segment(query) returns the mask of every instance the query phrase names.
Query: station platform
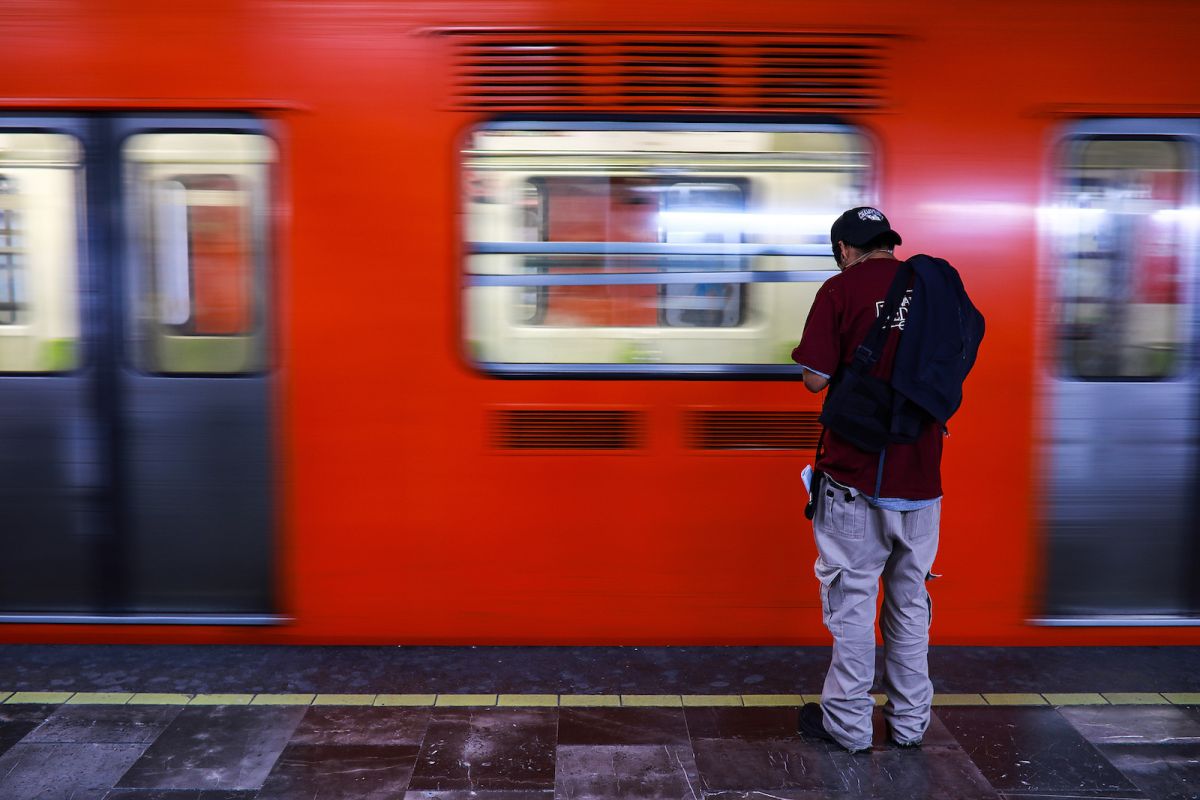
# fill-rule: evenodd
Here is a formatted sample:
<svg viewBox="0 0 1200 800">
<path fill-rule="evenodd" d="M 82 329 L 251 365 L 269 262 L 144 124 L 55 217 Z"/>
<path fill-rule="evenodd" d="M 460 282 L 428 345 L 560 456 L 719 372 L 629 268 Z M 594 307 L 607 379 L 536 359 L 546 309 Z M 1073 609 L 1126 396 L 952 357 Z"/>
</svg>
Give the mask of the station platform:
<svg viewBox="0 0 1200 800">
<path fill-rule="evenodd" d="M 923 798 L 1059 798 L 1200 798 L 1200 647 L 1000 648 L 934 647 L 929 658 L 936 692 L 934 718 L 921 750 L 890 747 L 877 710 L 875 747 L 857 756 L 796 734 L 797 706 L 818 698 L 829 648 L 737 647 L 413 647 L 87 646 L 0 645 L 0 800 L 332 800 L 336 798 L 521 800 L 639 798 L 830 800 Z"/>
</svg>

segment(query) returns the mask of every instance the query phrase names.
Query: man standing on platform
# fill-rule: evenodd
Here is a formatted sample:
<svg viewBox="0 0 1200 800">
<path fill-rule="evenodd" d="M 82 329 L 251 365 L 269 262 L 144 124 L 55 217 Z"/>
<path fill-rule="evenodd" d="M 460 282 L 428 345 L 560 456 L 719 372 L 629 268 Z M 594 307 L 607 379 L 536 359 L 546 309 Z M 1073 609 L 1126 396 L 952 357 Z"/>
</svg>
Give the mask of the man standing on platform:
<svg viewBox="0 0 1200 800">
<path fill-rule="evenodd" d="M 928 673 L 928 635 L 933 606 L 926 588 L 938 546 L 941 499 L 942 426 L 931 418 L 923 423 L 914 442 L 887 444 L 884 459 L 880 453 L 864 452 L 826 428 L 816 466 L 813 524 L 818 556 L 814 569 L 819 580 L 824 622 L 834 639 L 831 665 L 824 683 L 821 704 L 809 703 L 800 710 L 800 733 L 835 742 L 853 753 L 870 750 L 873 701 L 870 692 L 874 676 L 876 597 L 881 576 L 885 585 L 881 627 L 884 643 L 883 687 L 888 699 L 883 712 L 892 742 L 903 747 L 918 747 L 929 724 L 933 689 Z M 875 322 L 901 265 L 892 252 L 903 241 L 879 210 L 863 206 L 844 212 L 831 227 L 831 243 L 840 273 L 827 280 L 818 291 L 792 359 L 803 367 L 803 382 L 810 392 L 821 392 L 847 367 Z M 888 381 L 912 295 L 910 289 L 892 320 L 881 355 L 869 374 Z"/>
</svg>

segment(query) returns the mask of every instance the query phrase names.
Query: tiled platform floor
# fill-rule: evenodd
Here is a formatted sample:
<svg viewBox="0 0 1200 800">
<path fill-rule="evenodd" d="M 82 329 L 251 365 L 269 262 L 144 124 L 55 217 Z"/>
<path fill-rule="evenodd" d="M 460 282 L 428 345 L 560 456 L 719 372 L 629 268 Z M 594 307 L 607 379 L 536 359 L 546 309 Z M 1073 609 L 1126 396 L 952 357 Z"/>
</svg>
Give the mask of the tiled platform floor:
<svg viewBox="0 0 1200 800">
<path fill-rule="evenodd" d="M 6 800 L 308 800 L 418 798 L 505 800 L 565 798 L 806 798 L 810 800 L 865 798 L 956 798 L 1200 798 L 1200 706 L 940 707 L 921 751 L 891 748 L 879 734 L 871 754 L 854 756 L 795 735 L 796 707 L 517 708 L 475 707 L 17 705 L 0 705 L 0 796 Z"/>
<path fill-rule="evenodd" d="M 1200 648 L 1058 649 L 1030 652 L 992 648 L 937 648 L 932 657 L 940 698 L 963 692 L 971 705 L 938 705 L 923 750 L 890 748 L 876 719 L 877 745 L 869 755 L 854 756 L 795 734 L 796 705 L 750 705 L 751 698 L 790 702 L 817 691 L 827 648 L 306 648 L 0 647 L 0 699 L 0 737 L 0 800 L 324 800 L 355 799 L 534 800 L 601 798 L 921 799 L 1200 798 L 1200 669 Z M 567 694 L 602 695 L 607 706 L 568 706 Z M 421 705 L 380 705 L 384 693 L 426 693 L 405 699 Z M 548 695 L 508 707 L 505 693 Z M 697 695 L 733 705 L 698 705 Z"/>
</svg>

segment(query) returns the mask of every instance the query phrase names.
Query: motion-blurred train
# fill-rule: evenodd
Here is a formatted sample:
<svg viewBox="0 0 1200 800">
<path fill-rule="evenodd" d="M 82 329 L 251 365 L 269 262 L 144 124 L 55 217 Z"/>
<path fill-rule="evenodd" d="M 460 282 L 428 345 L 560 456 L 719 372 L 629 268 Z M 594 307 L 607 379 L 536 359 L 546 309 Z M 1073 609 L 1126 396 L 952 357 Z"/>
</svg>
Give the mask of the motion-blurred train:
<svg viewBox="0 0 1200 800">
<path fill-rule="evenodd" d="M 929 252 L 957 265 L 989 332 L 947 441 L 935 643 L 1050 644 L 1200 643 L 1199 429 L 1200 90 L 1196 82 L 1200 6 L 1175 1 L 814 3 L 238 0 L 204 4 L 9 0 L 0 14 L 0 641 L 622 644 L 790 644 L 824 642 L 800 469 L 814 458 L 820 398 L 804 392 L 790 358 L 817 286 L 833 273 L 828 224 L 845 207 L 878 204 L 905 238 L 899 255 Z"/>
</svg>

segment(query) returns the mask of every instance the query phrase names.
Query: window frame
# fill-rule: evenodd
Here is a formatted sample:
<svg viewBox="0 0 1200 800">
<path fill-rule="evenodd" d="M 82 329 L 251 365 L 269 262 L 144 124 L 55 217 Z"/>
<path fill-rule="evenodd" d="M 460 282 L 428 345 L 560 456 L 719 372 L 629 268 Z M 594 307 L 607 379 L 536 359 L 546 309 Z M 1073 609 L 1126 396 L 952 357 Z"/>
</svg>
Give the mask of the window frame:
<svg viewBox="0 0 1200 800">
<path fill-rule="evenodd" d="M 489 377 L 527 379 L 674 379 L 801 380 L 803 372 L 791 364 L 678 363 L 590 363 L 496 362 L 479 360 L 469 351 L 467 290 L 479 287 L 535 287 L 559 285 L 687 285 L 727 283 L 742 285 L 769 283 L 822 283 L 837 274 L 829 245 L 794 245 L 762 244 L 720 245 L 720 255 L 755 256 L 819 256 L 829 258 L 831 269 L 774 271 L 757 270 L 571 275 L 503 275 L 472 273 L 469 266 L 472 255 L 708 255 L 704 246 L 657 243 L 474 242 L 468 239 L 465 221 L 458 229 L 460 291 L 459 295 L 460 327 L 458 338 L 463 360 L 474 370 Z M 460 135 L 457 152 L 458 206 L 465 220 L 466 201 L 461 192 L 467 167 L 465 154 L 474 135 L 482 131 L 575 131 L 750 132 L 821 133 L 850 134 L 862 139 L 869 159 L 862 177 L 862 205 L 878 205 L 878 177 L 881 173 L 882 150 L 878 137 L 867 126 L 829 118 L 794 121 L 762 120 L 741 118 L 724 121 L 679 119 L 668 121 L 631 116 L 601 119 L 564 117 L 530 119 L 505 117 L 470 126 Z M 803 320 L 797 322 L 797 342 L 799 337 Z M 689 330 L 684 325 L 674 330 Z"/>
</svg>

